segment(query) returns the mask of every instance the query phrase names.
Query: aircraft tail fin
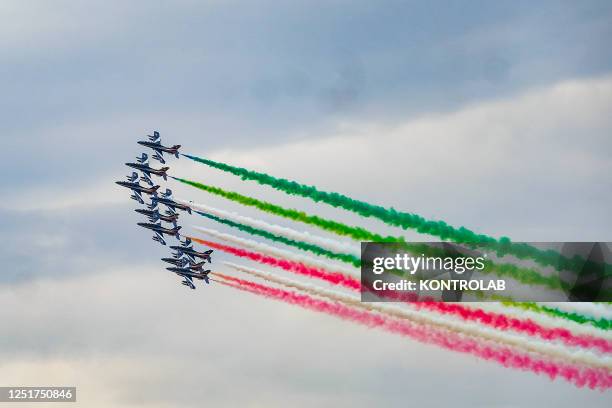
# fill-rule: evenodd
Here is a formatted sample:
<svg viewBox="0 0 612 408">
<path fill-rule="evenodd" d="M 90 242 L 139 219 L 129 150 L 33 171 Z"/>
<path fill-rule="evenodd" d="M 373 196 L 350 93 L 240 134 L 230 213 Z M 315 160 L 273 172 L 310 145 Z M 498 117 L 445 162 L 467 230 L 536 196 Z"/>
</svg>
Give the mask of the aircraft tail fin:
<svg viewBox="0 0 612 408">
<path fill-rule="evenodd" d="M 175 155 L 176 158 L 179 158 L 179 152 L 178 150 L 180 149 L 181 145 L 174 145 L 173 148 L 174 149 L 176 150 L 174 155 Z"/>
<path fill-rule="evenodd" d="M 154 135 L 148 135 L 149 140 L 153 142 L 154 142 L 160 139 L 160 133 L 158 131 L 154 131 L 153 134 Z"/>
</svg>

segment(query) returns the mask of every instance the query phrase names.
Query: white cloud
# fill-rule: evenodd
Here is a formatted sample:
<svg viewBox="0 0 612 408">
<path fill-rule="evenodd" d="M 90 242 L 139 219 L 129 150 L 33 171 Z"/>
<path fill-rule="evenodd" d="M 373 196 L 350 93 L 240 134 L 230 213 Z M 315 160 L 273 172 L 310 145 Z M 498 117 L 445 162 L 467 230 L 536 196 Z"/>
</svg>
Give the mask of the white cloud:
<svg viewBox="0 0 612 408">
<path fill-rule="evenodd" d="M 612 77 L 567 81 L 500 100 L 481 102 L 450 113 L 432 114 L 394 124 L 347 122 L 323 136 L 283 145 L 244 150 L 236 147 L 206 155 L 214 159 L 315 185 L 325 190 L 343 192 L 370 202 L 379 203 L 437 219 L 442 219 L 491 233 L 515 233 L 526 239 L 571 240 L 571 232 L 582 233 L 581 238 L 605 238 L 601 234 L 609 229 L 611 218 L 603 199 L 612 199 L 609 188 L 612 165 L 610 161 L 612 120 L 609 114 L 612 104 Z M 578 230 L 565 217 L 589 222 Z M 608 226 L 601 230 L 598 225 Z"/>
<path fill-rule="evenodd" d="M 505 99 L 481 102 L 450 113 L 435 113 L 393 124 L 346 121 L 324 134 L 301 133 L 301 141 L 263 147 L 200 151 L 203 156 L 315 185 L 325 190 L 342 192 L 364 200 L 394 207 L 494 235 L 509 235 L 516 239 L 541 240 L 604 239 L 610 223 L 610 216 L 604 201 L 612 198 L 604 186 L 609 185 L 612 163 L 608 157 L 612 146 L 608 136 L 612 128 L 609 112 L 612 107 L 612 77 L 567 81 L 552 86 L 536 89 Z M 48 210 L 98 206 L 124 202 L 128 194 L 112 183 L 113 176 L 107 175 L 94 180 L 86 187 L 49 187 L 13 192 L 3 203 L 3 207 L 13 209 Z M 265 191 L 265 199 L 283 203 L 298 203 L 295 199 L 238 180 L 184 159 L 171 164 L 173 174 L 224 186 L 257 195 Z M 172 184 L 185 198 L 204 193 Z M 329 213 L 328 209 L 305 204 L 309 211 Z M 181 140 L 172 132 L 172 140 Z M 372 223 L 361 219 L 353 222 Z M 568 217 L 577 222 L 567 222 Z"/>
<path fill-rule="evenodd" d="M 67 280 L 40 280 L 26 284 L 0 287 L 0 319 L 7 328 L 0 340 L 0 383 L 10 385 L 74 385 L 78 387 L 78 400 L 82 406 L 145 407 L 254 406 L 278 407 L 335 406 L 357 407 L 403 405 L 408 401 L 422 405 L 442 405 L 449 402 L 448 395 L 460 395 L 474 405 L 491 406 L 515 401 L 540 405 L 549 402 L 557 406 L 572 406 L 588 397 L 591 406 L 607 406 L 606 394 L 578 390 L 561 380 L 552 383 L 545 377 L 513 370 L 396 336 L 226 288 L 212 285 L 189 291 L 178 285 L 178 279 L 157 265 L 99 270 Z M 504 385 L 503 389 L 488 393 L 479 381 L 483 378 Z M 538 387 L 539 393 L 521 395 L 525 387 Z M 442 383 L 447 393 L 437 393 Z"/>
<path fill-rule="evenodd" d="M 124 203 L 129 195 L 128 191 L 117 185 L 110 179 L 100 181 L 85 187 L 78 186 L 53 186 L 37 187 L 15 192 L 5 198 L 0 204 L 0 208 L 5 210 L 22 211 L 44 211 L 67 210 L 75 208 L 93 208 L 115 204 Z"/>
</svg>

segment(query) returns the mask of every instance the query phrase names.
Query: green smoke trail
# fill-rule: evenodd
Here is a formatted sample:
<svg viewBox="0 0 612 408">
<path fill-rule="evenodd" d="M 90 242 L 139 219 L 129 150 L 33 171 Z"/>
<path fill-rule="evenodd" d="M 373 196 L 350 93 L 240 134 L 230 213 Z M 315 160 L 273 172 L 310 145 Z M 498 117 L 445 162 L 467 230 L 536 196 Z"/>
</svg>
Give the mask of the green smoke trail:
<svg viewBox="0 0 612 408">
<path fill-rule="evenodd" d="M 309 215 L 304 212 L 293 209 L 289 209 L 242 195 L 238 193 L 224 190 L 220 188 L 185 179 L 170 176 L 175 180 L 199 189 L 244 205 L 257 208 L 264 212 L 307 224 L 316 226 L 320 228 L 337 234 L 338 235 L 350 237 L 358 241 L 395 242 L 404 242 L 404 239 L 400 237 L 383 236 L 369 231 L 363 228 L 349 226 L 335 221 L 329 220 L 313 215 Z"/>
<path fill-rule="evenodd" d="M 254 207 L 268 213 L 315 226 L 339 235 L 349 237 L 357 241 L 392 242 L 399 243 L 402 247 L 413 253 L 424 254 L 431 256 L 441 256 L 445 254 L 426 244 L 420 243 L 407 243 L 403 237 L 383 236 L 367 230 L 361 227 L 349 226 L 339 222 L 307 214 L 299 210 L 289 209 L 267 202 L 216 187 L 181 178 L 171 177 L 176 180 L 199 189 L 244 205 Z M 543 276 L 530 269 L 520 267 L 510 264 L 497 264 L 489 260 L 485 260 L 485 269 L 481 272 L 494 273 L 501 277 L 508 277 L 525 284 L 544 286 L 554 290 L 567 289 L 566 283 L 554 276 Z"/>
<path fill-rule="evenodd" d="M 285 237 L 276 235 L 270 232 L 256 228 L 210 214 L 204 212 L 193 210 L 197 213 L 212 220 L 229 226 L 250 234 L 253 235 L 258 235 L 267 239 L 295 247 L 304 251 L 308 251 L 320 256 L 324 256 L 331 259 L 335 259 L 343 262 L 351 264 L 356 267 L 360 267 L 361 263 L 360 258 L 353 255 L 334 252 L 321 247 L 317 245 L 308 243 L 306 242 L 293 240 Z"/>
<path fill-rule="evenodd" d="M 524 302 L 502 301 L 503 305 L 531 311 L 570 321 L 584 325 L 590 325 L 603 330 L 612 330 L 612 320 L 601 318 L 595 318 L 590 316 L 586 316 L 575 312 L 568 312 L 560 310 L 559 309 L 541 305 L 533 302 Z"/>
<path fill-rule="evenodd" d="M 408 244 L 400 237 L 383 237 L 359 227 L 351 227 L 335 222 L 308 215 L 302 212 L 284 208 L 235 193 L 183 179 L 172 177 L 183 183 L 246 205 L 255 207 L 275 215 L 281 215 L 294 220 L 301 221 L 317 226 L 340 235 L 348 236 L 357 240 L 374 241 L 400 242 L 410 246 L 410 250 L 417 253 L 431 253 L 433 248 L 425 244 Z M 516 302 L 506 297 L 498 297 L 499 301 L 506 306 L 527 310 L 578 323 L 582 325 L 590 325 L 603 330 L 612 330 L 612 321 L 604 318 L 599 319 L 579 314 L 562 311 L 555 308 L 539 305 L 533 302 Z M 502 276 L 508 276 L 523 282 L 530 282 L 534 284 L 543 284 L 556 287 L 557 283 L 551 283 L 551 278 L 546 278 L 538 275 L 535 277 L 529 274 L 525 275 L 522 269 L 510 264 L 498 265 L 486 260 L 485 270 L 498 272 Z M 264 231 L 197 211 L 199 214 L 214 220 L 239 229 L 245 232 L 288 244 L 304 250 L 308 244 L 279 237 Z M 360 259 L 356 258 L 352 259 L 345 258 L 340 254 L 328 250 L 331 256 L 339 255 L 337 259 L 360 267 Z M 481 291 L 466 291 L 481 299 L 491 298 Z M 414 278 L 399 271 L 390 271 L 407 279 Z M 302 221 L 303 216 L 313 218 L 313 223 Z M 341 227 L 337 229 L 331 228 L 337 226 Z M 323 252 L 327 250 L 320 248 Z"/>
<path fill-rule="evenodd" d="M 584 260 L 577 256 L 570 258 L 561 256 L 558 252 L 551 250 L 542 250 L 524 243 L 514 243 L 507 236 L 498 239 L 482 234 L 478 234 L 462 226 L 458 228 L 449 225 L 445 222 L 428 220 L 419 215 L 398 211 L 393 208 L 387 208 L 351 198 L 335 192 L 320 191 L 315 187 L 235 166 L 230 165 L 199 157 L 183 154 L 187 158 L 237 176 L 244 180 L 252 180 L 292 195 L 297 195 L 357 213 L 365 217 L 374 217 L 388 224 L 406 229 L 413 229 L 421 233 L 439 237 L 444 240 L 467 244 L 484 244 L 496 250 L 499 257 L 510 253 L 520 259 L 532 259 L 544 266 L 551 266 L 559 270 L 581 271 L 585 264 Z M 605 276 L 612 276 L 612 265 L 607 264 L 605 268 Z"/>
</svg>

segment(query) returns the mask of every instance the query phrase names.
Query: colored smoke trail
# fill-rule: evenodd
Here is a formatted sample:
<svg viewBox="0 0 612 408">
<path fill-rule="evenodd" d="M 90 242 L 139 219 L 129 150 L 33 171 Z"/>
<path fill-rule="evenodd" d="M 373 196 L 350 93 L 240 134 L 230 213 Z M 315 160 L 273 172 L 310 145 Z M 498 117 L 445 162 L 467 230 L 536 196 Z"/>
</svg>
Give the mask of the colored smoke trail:
<svg viewBox="0 0 612 408">
<path fill-rule="evenodd" d="M 589 324 L 597 328 L 604 330 L 612 330 L 612 320 L 603 318 L 596 318 L 579 314 L 575 312 L 569 312 L 563 311 L 558 309 L 545 306 L 540 306 L 544 312 L 556 317 L 563 318 L 582 324 Z"/>
<path fill-rule="evenodd" d="M 546 340 L 559 340 L 569 346 L 575 346 L 587 349 L 592 347 L 607 354 L 612 351 L 612 342 L 602 338 L 590 335 L 582 334 L 577 335 L 566 329 L 557 327 L 553 328 L 545 327 L 532 321 L 508 317 L 502 314 L 486 312 L 481 309 L 472 309 L 459 304 L 440 302 L 413 297 L 409 299 L 411 305 L 418 308 L 422 308 L 440 313 L 455 315 L 467 321 L 474 321 L 501 330 L 507 330 L 539 337 Z M 197 229 L 215 237 L 233 242 L 239 245 L 251 248 L 263 253 L 252 252 L 195 238 L 191 238 L 197 242 L 243 257 L 274 266 L 279 266 L 285 269 L 323 280 L 335 285 L 339 284 L 355 291 L 360 291 L 361 285 L 359 280 L 346 274 L 329 271 L 334 265 L 318 264 L 311 272 L 301 269 L 309 267 L 303 262 L 305 258 L 276 248 L 206 228 L 197 227 Z M 288 255 L 292 261 L 281 259 Z M 397 295 L 394 291 L 387 294 L 386 296 Z M 292 262 L 290 266 L 282 262 Z M 306 262 L 313 263 L 306 258 Z"/>
<path fill-rule="evenodd" d="M 532 338 L 527 338 L 488 328 L 478 324 L 474 324 L 474 320 L 465 319 L 467 323 L 435 313 L 427 312 L 417 306 L 416 310 L 409 310 L 390 304 L 362 302 L 359 297 L 323 288 L 307 283 L 300 282 L 271 273 L 228 262 L 223 263 L 239 271 L 258 277 L 270 282 L 309 293 L 316 296 L 321 296 L 356 307 L 385 314 L 392 317 L 407 319 L 413 322 L 432 325 L 459 333 L 482 338 L 522 348 L 529 351 L 546 354 L 550 356 L 596 367 L 612 368 L 612 362 L 609 358 L 605 358 L 582 350 L 578 351 L 566 348 L 561 345 L 538 341 Z"/>
<path fill-rule="evenodd" d="M 271 224 L 262 221 L 205 205 L 183 200 L 176 200 L 182 203 L 191 206 L 198 214 L 218 222 L 238 229 L 252 235 L 258 235 L 271 240 L 289 245 L 305 251 L 309 251 L 317 255 L 349 263 L 356 267 L 361 267 L 360 257 L 350 254 L 334 252 L 349 249 L 349 245 L 330 239 L 316 236 L 303 232 L 296 231 L 289 228 Z M 500 265 L 496 267 L 501 276 L 508 275 L 516 278 L 516 270 L 512 271 L 513 265 Z M 540 283 L 544 280 L 549 280 L 557 282 L 557 280 L 537 275 L 535 280 L 530 277 L 530 283 L 535 284 Z M 319 246 L 324 244 L 327 248 Z M 523 283 L 527 278 L 523 277 Z M 507 270 L 511 272 L 504 273 Z"/>
<path fill-rule="evenodd" d="M 481 309 L 471 309 L 459 304 L 431 301 L 414 301 L 419 299 L 412 298 L 411 305 L 445 314 L 452 314 L 458 316 L 467 321 L 475 321 L 502 330 L 509 330 L 539 337 L 548 340 L 559 340 L 570 346 L 576 346 L 586 348 L 595 348 L 605 353 L 612 352 L 612 342 L 602 338 L 589 335 L 576 335 L 564 328 L 547 328 L 532 321 L 506 317 L 502 314 L 488 313 Z M 195 238 L 193 240 L 212 247 L 228 252 L 260 262 L 290 270 L 309 276 L 324 280 L 332 284 L 339 284 L 356 291 L 360 291 L 361 285 L 360 281 L 347 274 L 327 272 L 335 266 L 319 262 L 314 269 L 316 273 L 293 269 L 282 262 L 292 262 L 294 268 L 308 268 L 306 263 L 312 264 L 314 260 L 250 240 L 244 239 L 203 227 L 195 228 L 215 237 L 257 250 L 263 253 L 250 252 L 237 248 Z M 286 261 L 284 257 L 288 257 L 293 261 Z"/>
<path fill-rule="evenodd" d="M 558 327 L 552 328 L 545 327 L 532 321 L 506 317 L 502 314 L 488 313 L 481 309 L 472 309 L 459 304 L 441 302 L 419 299 L 414 295 L 408 299 L 394 299 L 398 300 L 408 300 L 412 306 L 426 309 L 445 314 L 452 314 L 458 316 L 467 321 L 475 321 L 502 330 L 509 330 L 539 337 L 546 340 L 559 340 L 570 346 L 576 346 L 586 348 L 595 348 L 603 352 L 607 353 L 612 351 L 612 342 L 595 336 L 584 334 L 575 335 L 567 329 Z M 294 262 L 300 263 L 304 266 L 314 265 L 318 274 L 309 276 L 324 280 L 332 284 L 339 284 L 359 292 L 362 286 L 359 280 L 350 276 L 350 272 L 339 274 L 335 272 L 330 274 L 329 270 L 333 270 L 336 266 L 314 261 L 312 258 L 302 256 L 250 240 L 223 233 L 207 228 L 194 227 L 198 230 L 217 238 L 231 242 L 243 247 L 254 249 L 260 253 L 252 252 L 247 256 L 254 260 L 254 256 L 262 257 L 267 254 L 274 263 L 264 262 L 273 265 L 286 260 L 281 258 L 286 258 Z M 239 254 L 240 248 L 225 246 L 223 251 L 232 251 L 236 255 L 245 257 L 244 253 Z M 209 241 L 193 239 L 205 245 L 211 245 Z M 384 294 L 391 298 L 398 293 L 390 292 Z M 338 275 L 345 276 L 344 280 L 338 281 Z"/>
<path fill-rule="evenodd" d="M 331 220 L 326 219 L 293 209 L 289 209 L 267 202 L 248 197 L 235 192 L 227 191 L 218 187 L 212 186 L 181 178 L 171 177 L 174 179 L 188 185 L 246 206 L 254 207 L 266 213 L 286 218 L 292 220 L 319 227 L 320 228 L 342 236 L 346 236 L 358 241 L 395 242 L 406 242 L 402 237 L 393 237 L 389 236 L 385 237 L 371 232 L 363 228 L 350 226 Z"/>
<path fill-rule="evenodd" d="M 558 252 L 551 250 L 542 250 L 524 243 L 515 243 L 506 237 L 498 239 L 482 234 L 478 234 L 462 226 L 458 228 L 452 226 L 443 221 L 428 220 L 421 216 L 377 205 L 354 199 L 336 192 L 327 192 L 318 190 L 315 186 L 306 185 L 293 181 L 203 158 L 184 154 L 183 156 L 195 161 L 239 177 L 243 180 L 251 180 L 289 194 L 308 198 L 316 202 L 321 202 L 356 213 L 362 216 L 376 218 L 390 225 L 406 229 L 412 229 L 418 232 L 438 237 L 442 240 L 448 240 L 459 243 L 470 243 L 487 244 L 495 248 L 499 255 L 508 254 L 514 255 L 520 259 L 530 258 L 543 265 L 550 266 L 564 270 L 580 271 L 584 264 L 577 259 L 562 257 Z M 612 276 L 612 265 L 606 265 L 608 276 Z"/>
<path fill-rule="evenodd" d="M 360 282 L 353 278 L 337 272 L 331 272 L 321 269 L 308 266 L 302 263 L 276 258 L 271 256 L 234 247 L 210 241 L 203 240 L 198 238 L 190 238 L 194 241 L 236 256 L 252 260 L 264 264 L 276 267 L 305 276 L 324 279 L 330 283 L 348 288 L 354 290 L 360 290 Z"/>
<path fill-rule="evenodd" d="M 542 302 L 541 305 L 554 308 L 569 313 L 574 313 L 576 312 L 596 318 L 600 318 L 608 320 L 612 318 L 612 308 L 605 304 L 581 302 Z"/>
<path fill-rule="evenodd" d="M 564 328 L 577 335 L 582 335 L 605 339 L 612 342 L 612 332 L 598 328 L 590 324 L 580 323 L 564 317 L 550 314 L 545 311 L 532 309 L 530 304 L 525 305 L 525 302 L 516 302 L 516 305 L 511 302 L 484 302 L 477 305 L 485 311 L 506 315 L 511 318 L 516 318 L 522 320 L 527 320 L 532 321 L 545 328 Z M 534 307 L 539 307 L 537 303 L 533 303 Z"/>
<path fill-rule="evenodd" d="M 204 204 L 183 200 L 177 199 L 178 202 L 188 205 L 194 209 L 203 212 L 233 221 L 242 224 L 259 229 L 267 231 L 276 235 L 282 236 L 295 241 L 301 241 L 315 245 L 337 253 L 361 254 L 359 245 L 353 245 L 349 243 L 311 234 L 305 231 L 298 231 L 291 228 L 265 222 L 265 221 L 237 214 L 236 213 L 215 208 Z"/>
<path fill-rule="evenodd" d="M 348 276 L 358 276 L 359 272 L 356 268 L 351 268 L 336 264 L 327 262 L 323 260 L 309 256 L 289 251 L 252 240 L 238 237 L 234 235 L 220 232 L 209 228 L 194 226 L 193 228 L 198 231 L 216 238 L 248 248 L 273 257 L 282 258 L 296 262 L 302 263 L 306 265 L 329 270 L 333 270 L 344 274 Z"/>
<path fill-rule="evenodd" d="M 283 236 L 274 234 L 268 231 L 260 229 L 247 225 L 241 224 L 237 222 L 206 213 L 201 211 L 195 210 L 196 213 L 217 222 L 237 229 L 252 235 L 257 235 L 276 242 L 295 247 L 301 250 L 311 252 L 317 255 L 349 263 L 356 267 L 360 267 L 361 263 L 360 259 L 354 255 L 338 253 L 325 249 L 316 245 L 301 241 L 294 240 Z"/>
<path fill-rule="evenodd" d="M 444 314 L 457 316 L 466 321 L 477 322 L 501 330 L 507 330 L 538 337 L 547 340 L 558 340 L 569 346 L 581 347 L 586 349 L 594 348 L 605 353 L 612 352 L 612 341 L 587 334 L 575 334 L 564 328 L 557 327 L 549 328 L 532 321 L 509 317 L 499 313 L 486 312 L 482 309 L 470 308 L 460 304 L 440 302 L 431 300 L 420 299 L 414 294 L 409 298 L 397 298 L 397 293 L 393 292 L 383 293 L 386 297 L 400 301 L 405 301 L 415 308 L 429 310 Z M 251 248 L 264 249 L 260 252 L 280 256 L 266 261 L 259 261 L 266 255 L 246 251 L 234 247 L 224 246 L 222 250 L 263 263 L 276 266 L 282 261 L 282 254 L 274 253 L 275 248 L 264 246 L 253 241 L 243 239 L 204 228 L 199 229 L 222 239 L 227 239 L 241 245 L 245 245 Z M 314 274 L 306 274 L 333 284 L 338 284 L 358 292 L 361 290 L 361 284 L 359 280 L 345 275 L 328 272 L 328 268 L 324 266 Z M 196 239 L 197 242 L 213 247 L 218 244 Z M 338 281 L 338 275 L 344 276 L 344 280 Z"/>
<path fill-rule="evenodd" d="M 539 303 L 529 302 L 524 302 L 502 301 L 501 303 L 505 306 L 533 312 L 544 315 L 578 324 L 585 327 L 592 327 L 601 330 L 607 331 L 612 330 L 612 320 L 602 318 L 598 318 L 586 315 L 573 311 L 572 312 L 561 310 L 555 307 L 544 306 Z"/>
<path fill-rule="evenodd" d="M 540 359 L 527 353 L 519 353 L 507 347 L 494 346 L 455 334 L 449 331 L 434 329 L 426 326 L 390 318 L 377 314 L 352 308 L 342 304 L 314 298 L 310 296 L 267 286 L 217 273 L 216 275 L 227 281 L 218 281 L 228 286 L 265 297 L 278 300 L 307 309 L 335 316 L 348 321 L 352 321 L 371 328 L 379 328 L 389 332 L 412 338 L 423 343 L 434 344 L 453 351 L 467 353 L 489 361 L 494 361 L 506 367 L 527 370 L 540 374 L 544 374 L 553 379 L 561 377 L 579 387 L 587 386 L 592 389 L 606 390 L 612 387 L 612 376 L 607 369 L 596 369 Z"/>
<path fill-rule="evenodd" d="M 216 187 L 184 179 L 172 177 L 180 182 L 244 205 L 254 207 L 264 212 L 318 227 L 341 236 L 346 236 L 358 241 L 389 242 L 395 242 L 400 243 L 407 250 L 413 253 L 435 255 L 436 251 L 430 246 L 420 243 L 407 243 L 403 237 L 383 236 L 361 227 L 349 226 L 339 222 L 312 215 L 293 209 L 289 209 L 267 202 Z M 530 269 L 520 267 L 510 264 L 496 264 L 487 259 L 483 272 L 488 273 L 494 273 L 499 276 L 511 278 L 525 284 L 546 286 L 552 289 L 559 290 L 564 288 L 562 281 L 556 277 L 544 276 Z"/>
</svg>

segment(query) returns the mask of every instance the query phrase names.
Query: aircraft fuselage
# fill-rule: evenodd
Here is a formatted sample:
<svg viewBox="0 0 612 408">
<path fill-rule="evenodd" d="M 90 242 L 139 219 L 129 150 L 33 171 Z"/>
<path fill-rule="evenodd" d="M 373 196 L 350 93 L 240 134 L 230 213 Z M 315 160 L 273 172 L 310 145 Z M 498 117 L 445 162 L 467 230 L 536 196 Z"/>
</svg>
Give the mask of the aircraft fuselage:
<svg viewBox="0 0 612 408">
<path fill-rule="evenodd" d="M 136 163 L 126 163 L 126 166 L 133 168 L 142 172 L 147 173 L 153 174 L 157 176 L 163 177 L 166 176 L 166 171 L 170 168 L 166 167 L 162 167 L 161 169 L 155 169 L 146 164 Z"/>
<path fill-rule="evenodd" d="M 148 187 L 144 187 L 137 183 L 127 182 L 121 181 L 117 181 L 116 184 L 120 185 L 120 186 L 128 188 L 134 191 L 142 192 L 150 195 L 154 194 L 159 187 L 160 186 Z"/>
<path fill-rule="evenodd" d="M 141 145 L 149 148 L 167 153 L 174 155 L 179 151 L 177 150 L 181 147 L 180 145 L 176 145 L 171 147 L 167 147 L 160 144 L 160 143 L 145 141 L 138 141 L 137 143 Z"/>
<path fill-rule="evenodd" d="M 157 224 L 147 223 L 137 223 L 139 226 L 152 230 L 161 234 L 167 234 L 165 235 L 175 236 L 178 232 L 178 228 L 173 229 L 169 229 L 161 226 Z"/>
</svg>

